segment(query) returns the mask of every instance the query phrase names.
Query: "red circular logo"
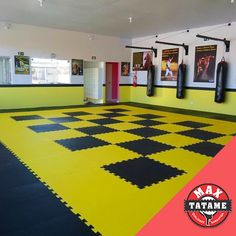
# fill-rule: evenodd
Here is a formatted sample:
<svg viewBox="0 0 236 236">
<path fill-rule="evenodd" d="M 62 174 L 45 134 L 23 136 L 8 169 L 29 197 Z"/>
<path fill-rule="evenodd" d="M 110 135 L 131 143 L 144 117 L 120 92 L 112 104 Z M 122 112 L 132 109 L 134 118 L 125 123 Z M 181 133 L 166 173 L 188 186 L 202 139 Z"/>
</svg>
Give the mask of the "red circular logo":
<svg viewBox="0 0 236 236">
<path fill-rule="evenodd" d="M 185 200 L 185 204 L 184 208 L 188 215 L 191 220 L 198 225 L 202 227 L 213 227 L 217 226 L 223 222 L 228 216 L 229 212 L 231 212 L 231 205 L 232 201 L 229 198 L 226 192 L 220 187 L 214 184 L 210 184 L 206 183 L 198 186 L 193 189 L 188 196 L 187 200 Z"/>
</svg>

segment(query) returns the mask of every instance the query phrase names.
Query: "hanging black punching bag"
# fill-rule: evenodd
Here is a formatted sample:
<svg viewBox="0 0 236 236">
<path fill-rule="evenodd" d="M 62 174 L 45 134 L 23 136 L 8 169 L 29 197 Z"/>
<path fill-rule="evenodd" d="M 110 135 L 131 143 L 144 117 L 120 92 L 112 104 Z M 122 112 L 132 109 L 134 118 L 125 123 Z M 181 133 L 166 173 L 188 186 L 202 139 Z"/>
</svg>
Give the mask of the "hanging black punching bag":
<svg viewBox="0 0 236 236">
<path fill-rule="evenodd" d="M 153 96 L 154 94 L 154 86 L 155 70 L 155 66 L 153 65 L 149 67 L 147 77 L 147 96 Z"/>
<path fill-rule="evenodd" d="M 184 98 L 184 90 L 186 78 L 186 65 L 182 62 L 179 66 L 178 70 L 177 79 L 177 90 L 176 97 L 180 99 Z"/>
<path fill-rule="evenodd" d="M 225 90 L 226 82 L 228 71 L 228 64 L 229 63 L 225 62 L 224 57 L 219 64 L 218 62 L 217 69 L 216 83 L 215 96 L 215 102 L 219 103 L 223 103 L 225 99 Z"/>
</svg>

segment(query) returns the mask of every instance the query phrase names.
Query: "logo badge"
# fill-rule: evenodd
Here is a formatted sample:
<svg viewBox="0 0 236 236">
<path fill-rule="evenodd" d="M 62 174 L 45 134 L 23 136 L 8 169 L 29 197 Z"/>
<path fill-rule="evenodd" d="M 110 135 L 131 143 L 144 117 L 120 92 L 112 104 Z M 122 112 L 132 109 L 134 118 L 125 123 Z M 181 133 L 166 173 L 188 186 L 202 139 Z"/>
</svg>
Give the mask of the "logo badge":
<svg viewBox="0 0 236 236">
<path fill-rule="evenodd" d="M 227 193 L 220 187 L 214 184 L 207 183 L 198 186 L 193 189 L 188 196 L 187 200 L 185 200 L 184 209 L 187 214 L 192 221 L 196 224 L 202 227 L 214 227 L 219 225 L 225 221 L 231 211 L 232 207 L 231 208 L 232 202 L 229 198 Z"/>
</svg>

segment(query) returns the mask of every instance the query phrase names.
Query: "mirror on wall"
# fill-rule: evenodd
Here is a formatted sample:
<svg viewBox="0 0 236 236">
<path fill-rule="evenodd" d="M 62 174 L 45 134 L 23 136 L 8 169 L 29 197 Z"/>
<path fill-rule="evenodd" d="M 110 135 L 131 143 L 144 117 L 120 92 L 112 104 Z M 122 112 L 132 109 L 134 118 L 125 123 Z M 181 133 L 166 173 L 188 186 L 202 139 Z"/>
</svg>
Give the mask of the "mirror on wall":
<svg viewBox="0 0 236 236">
<path fill-rule="evenodd" d="M 36 58 L 32 58 L 31 64 L 32 78 L 32 84 L 70 84 L 70 62 L 67 60 L 48 59 Z"/>
<path fill-rule="evenodd" d="M 11 84 L 11 59 L 8 57 L 0 57 L 0 84 L 7 85 Z"/>
</svg>

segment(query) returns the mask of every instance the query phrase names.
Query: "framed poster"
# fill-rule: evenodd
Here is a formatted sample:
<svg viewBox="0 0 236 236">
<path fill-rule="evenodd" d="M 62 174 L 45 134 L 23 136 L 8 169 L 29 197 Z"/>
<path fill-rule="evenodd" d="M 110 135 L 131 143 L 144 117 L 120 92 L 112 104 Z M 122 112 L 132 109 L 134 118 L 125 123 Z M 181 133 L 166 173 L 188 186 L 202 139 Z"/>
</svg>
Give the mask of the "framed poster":
<svg viewBox="0 0 236 236">
<path fill-rule="evenodd" d="M 143 52 L 136 52 L 134 53 L 133 54 L 133 71 L 143 70 Z"/>
<path fill-rule="evenodd" d="M 143 52 L 143 68 L 144 70 L 148 70 L 153 64 L 153 51 L 145 51 L 147 52 Z"/>
<path fill-rule="evenodd" d="M 133 53 L 133 71 L 144 70 L 148 70 L 153 64 L 153 51 L 144 51 L 146 52 L 141 52 Z"/>
<path fill-rule="evenodd" d="M 175 48 L 171 49 L 166 49 L 162 51 L 162 57 L 161 74 L 161 81 L 177 81 L 178 66 L 179 56 L 179 48 Z"/>
<path fill-rule="evenodd" d="M 207 46 L 200 46 L 196 47 L 195 52 L 195 61 L 194 78 L 194 82 L 203 82 L 214 83 L 215 77 L 216 58 L 217 50 L 217 45 L 209 45 Z"/>
<path fill-rule="evenodd" d="M 29 75 L 30 73 L 30 57 L 26 56 L 16 55 L 14 59 L 15 59 L 15 74 Z"/>
<path fill-rule="evenodd" d="M 121 76 L 129 76 L 130 74 L 130 62 L 121 62 Z"/>
<path fill-rule="evenodd" d="M 72 75 L 77 76 L 75 75 L 79 76 L 77 75 L 82 76 L 83 74 L 83 60 L 79 59 L 72 59 L 71 63 L 71 67 Z"/>
</svg>

